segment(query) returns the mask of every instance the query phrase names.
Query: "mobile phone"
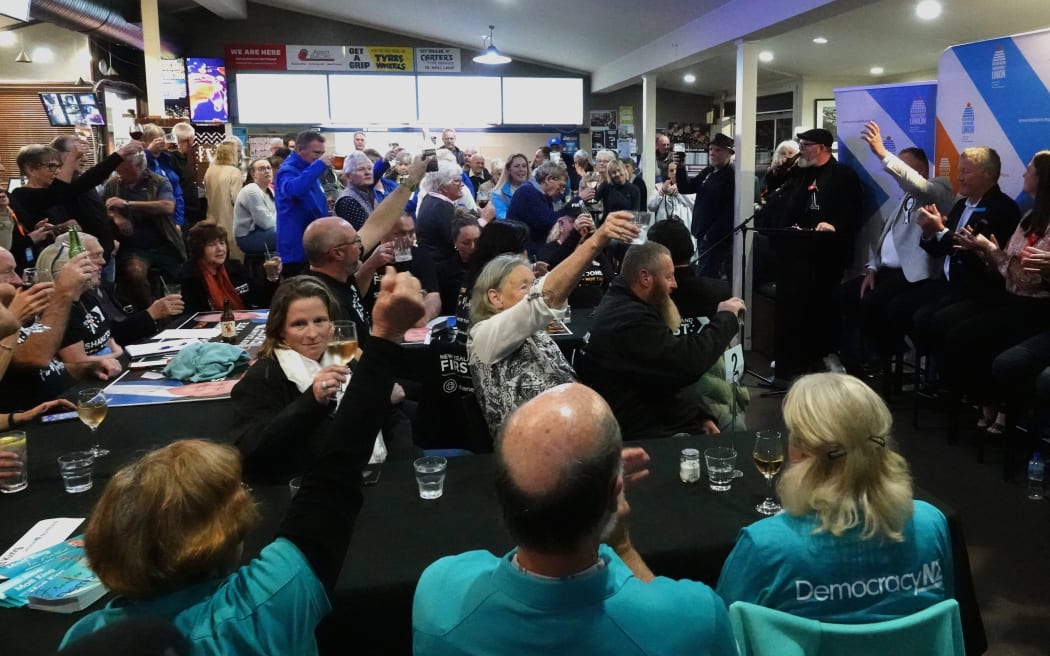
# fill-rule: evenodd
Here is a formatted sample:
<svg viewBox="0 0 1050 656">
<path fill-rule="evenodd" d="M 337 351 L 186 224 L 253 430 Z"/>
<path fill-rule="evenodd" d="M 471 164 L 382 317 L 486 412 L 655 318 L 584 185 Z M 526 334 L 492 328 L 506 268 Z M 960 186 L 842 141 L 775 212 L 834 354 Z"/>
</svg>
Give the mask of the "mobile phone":
<svg viewBox="0 0 1050 656">
<path fill-rule="evenodd" d="M 367 486 L 376 484 L 379 482 L 381 474 L 381 469 L 378 465 L 366 467 L 362 470 L 362 484 Z"/>
<path fill-rule="evenodd" d="M 426 170 L 428 172 L 435 172 L 439 170 L 438 162 L 436 158 L 436 150 L 432 148 L 423 149 L 422 156 L 427 163 Z"/>
<path fill-rule="evenodd" d="M 50 423 L 68 420 L 77 418 L 78 414 L 76 411 L 70 411 L 68 412 L 56 413 L 44 415 L 40 419 L 41 423 Z"/>
<path fill-rule="evenodd" d="M 673 152 L 685 152 L 686 148 L 684 142 L 673 143 Z"/>
</svg>

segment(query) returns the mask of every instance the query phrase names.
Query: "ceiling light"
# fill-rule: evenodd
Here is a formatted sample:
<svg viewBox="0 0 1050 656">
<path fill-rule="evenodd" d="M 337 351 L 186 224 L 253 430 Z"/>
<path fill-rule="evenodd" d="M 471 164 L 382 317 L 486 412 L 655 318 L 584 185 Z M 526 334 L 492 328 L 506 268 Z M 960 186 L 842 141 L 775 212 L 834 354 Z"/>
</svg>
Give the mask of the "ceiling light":
<svg viewBox="0 0 1050 656">
<path fill-rule="evenodd" d="M 931 20 L 939 17 L 942 11 L 942 4 L 937 0 L 923 0 L 916 5 L 916 13 L 917 17 L 923 20 Z"/>
<path fill-rule="evenodd" d="M 820 45 L 823 45 L 828 43 L 828 39 L 822 36 L 818 36 L 813 39 L 813 43 Z"/>
<path fill-rule="evenodd" d="M 0 33 L 0 47 L 8 47 L 13 46 L 16 42 L 16 38 L 14 33 L 10 31 L 4 31 Z"/>
<path fill-rule="evenodd" d="M 695 82 L 696 80 L 696 76 L 690 73 L 686 73 L 683 77 L 684 82 L 691 84 Z"/>
<path fill-rule="evenodd" d="M 759 53 L 758 58 L 760 61 L 768 63 L 774 60 L 774 54 L 770 51 L 763 51 Z"/>
<path fill-rule="evenodd" d="M 873 66 L 875 67 L 871 67 L 870 72 L 872 75 L 877 75 L 875 76 L 882 75 L 884 72 L 884 68 L 880 66 Z"/>
<path fill-rule="evenodd" d="M 16 57 L 15 62 L 18 63 L 32 63 L 32 59 L 30 57 L 26 52 L 24 46 L 24 40 L 23 35 L 19 34 L 20 51 Z"/>
<path fill-rule="evenodd" d="M 474 63 L 493 65 L 500 65 L 508 63 L 513 60 L 509 57 L 504 55 L 493 45 L 492 34 L 495 26 L 489 25 L 489 35 L 483 38 L 483 51 L 473 58 Z"/>
</svg>

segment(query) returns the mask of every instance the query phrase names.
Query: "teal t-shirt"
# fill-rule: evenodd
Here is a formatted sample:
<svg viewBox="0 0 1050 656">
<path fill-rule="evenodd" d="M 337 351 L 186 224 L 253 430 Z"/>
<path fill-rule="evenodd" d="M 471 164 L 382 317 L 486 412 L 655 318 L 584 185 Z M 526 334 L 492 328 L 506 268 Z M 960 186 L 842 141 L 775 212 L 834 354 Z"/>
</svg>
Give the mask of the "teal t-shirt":
<svg viewBox="0 0 1050 656">
<path fill-rule="evenodd" d="M 861 541 L 858 527 L 837 538 L 828 533 L 812 533 L 818 525 L 814 516 L 793 517 L 784 512 L 741 529 L 736 545 L 724 565 L 716 590 L 728 606 L 736 601 L 744 601 L 820 621 L 851 624 L 883 621 L 911 614 L 954 596 L 951 544 L 946 519 L 938 509 L 923 501 L 914 501 L 914 515 L 905 526 L 902 543 L 877 537 Z"/>
<path fill-rule="evenodd" d="M 303 555 L 293 543 L 283 538 L 279 538 L 261 551 L 260 556 L 223 579 L 204 582 L 150 600 L 135 602 L 118 597 L 102 609 L 86 616 L 71 627 L 64 637 L 62 647 L 105 626 L 136 616 L 152 616 L 167 619 L 187 638 L 194 656 L 304 654 L 317 654 L 314 629 L 331 608 L 325 590 Z"/>
<path fill-rule="evenodd" d="M 417 586 L 413 606 L 413 651 L 415 655 L 497 654 L 503 656 L 546 654 L 590 654 L 615 655 L 674 654 L 737 656 L 726 608 L 709 587 L 698 582 L 658 577 L 648 584 L 638 580 L 612 549 L 603 545 L 598 552 L 605 566 L 567 580 L 542 579 L 522 572 L 512 563 L 513 551 L 500 559 L 486 551 L 475 551 L 440 559 L 425 569 Z"/>
</svg>

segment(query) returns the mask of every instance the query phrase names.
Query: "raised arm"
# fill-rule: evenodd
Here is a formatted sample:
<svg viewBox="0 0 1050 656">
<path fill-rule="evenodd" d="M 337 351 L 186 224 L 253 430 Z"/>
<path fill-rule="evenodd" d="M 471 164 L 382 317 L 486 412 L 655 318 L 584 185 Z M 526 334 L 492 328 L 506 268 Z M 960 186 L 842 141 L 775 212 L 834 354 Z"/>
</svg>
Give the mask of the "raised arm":
<svg viewBox="0 0 1050 656">
<path fill-rule="evenodd" d="M 413 191 L 418 188 L 419 184 L 426 172 L 426 160 L 418 158 L 413 163 L 409 172 L 407 184 L 398 185 L 375 209 L 360 229 L 359 234 L 362 241 L 363 252 L 370 252 L 395 225 L 400 218 Z"/>
</svg>

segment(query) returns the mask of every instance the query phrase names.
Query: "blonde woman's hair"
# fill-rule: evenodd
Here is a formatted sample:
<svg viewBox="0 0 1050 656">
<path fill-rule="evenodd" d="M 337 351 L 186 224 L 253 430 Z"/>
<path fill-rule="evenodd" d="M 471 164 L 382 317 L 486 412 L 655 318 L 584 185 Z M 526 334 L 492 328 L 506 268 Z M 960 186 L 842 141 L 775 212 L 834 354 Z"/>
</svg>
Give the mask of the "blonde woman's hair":
<svg viewBox="0 0 1050 656">
<path fill-rule="evenodd" d="M 239 162 L 239 157 L 237 144 L 231 141 L 223 141 L 215 148 L 213 163 L 219 165 L 226 165 L 237 166 Z"/>
<path fill-rule="evenodd" d="M 785 510 L 794 517 L 815 513 L 819 526 L 815 532 L 828 532 L 837 537 L 858 526 L 862 526 L 861 539 L 869 539 L 878 535 L 901 542 L 903 529 L 913 512 L 912 481 L 907 463 L 895 450 L 891 435 L 892 417 L 884 402 L 869 386 L 852 376 L 835 373 L 818 373 L 799 378 L 791 387 L 784 401 L 783 413 L 792 447 L 804 456 L 791 464 L 781 478 L 778 488 Z"/>
</svg>

